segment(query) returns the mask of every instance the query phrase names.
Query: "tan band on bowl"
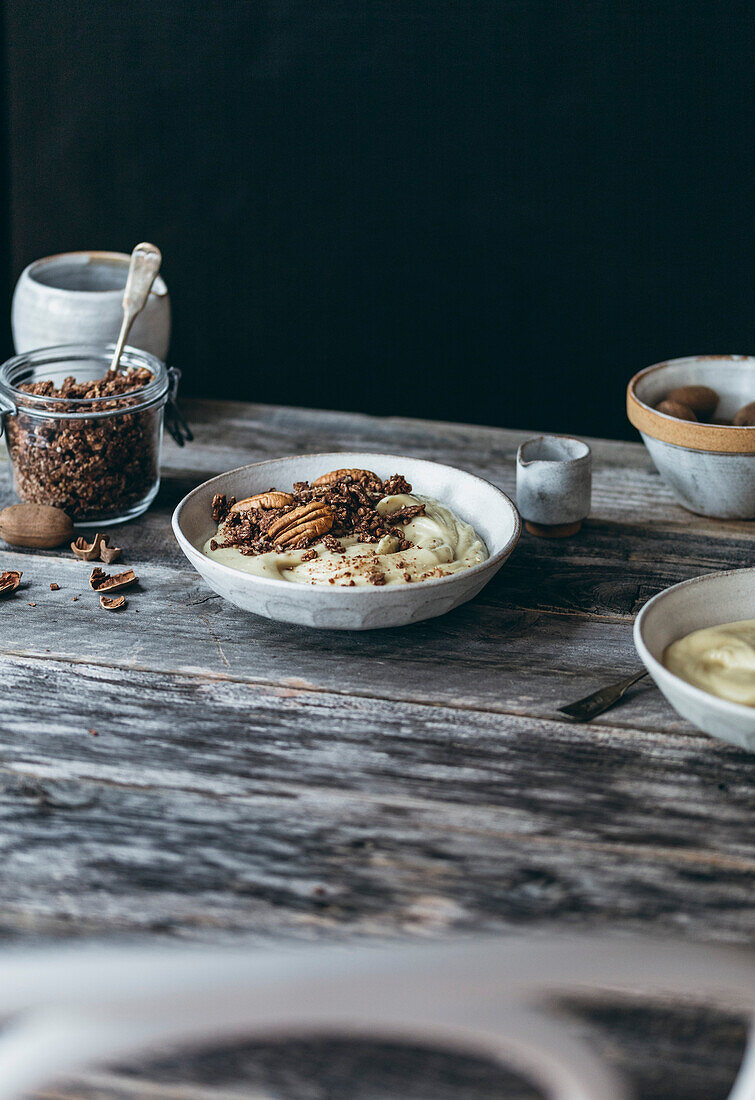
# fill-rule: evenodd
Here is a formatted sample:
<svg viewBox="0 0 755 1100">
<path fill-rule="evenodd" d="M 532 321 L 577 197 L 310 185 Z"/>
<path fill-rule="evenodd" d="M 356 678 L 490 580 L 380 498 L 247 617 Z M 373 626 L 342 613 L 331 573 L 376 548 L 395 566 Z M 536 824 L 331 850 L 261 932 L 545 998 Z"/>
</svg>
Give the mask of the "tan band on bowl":
<svg viewBox="0 0 755 1100">
<path fill-rule="evenodd" d="M 712 425 L 680 420 L 658 412 L 640 401 L 635 395 L 634 387 L 639 375 L 635 375 L 628 384 L 626 402 L 628 420 L 642 433 L 663 442 L 695 450 L 720 453 L 755 454 L 755 427 L 737 427 L 722 425 Z"/>
</svg>

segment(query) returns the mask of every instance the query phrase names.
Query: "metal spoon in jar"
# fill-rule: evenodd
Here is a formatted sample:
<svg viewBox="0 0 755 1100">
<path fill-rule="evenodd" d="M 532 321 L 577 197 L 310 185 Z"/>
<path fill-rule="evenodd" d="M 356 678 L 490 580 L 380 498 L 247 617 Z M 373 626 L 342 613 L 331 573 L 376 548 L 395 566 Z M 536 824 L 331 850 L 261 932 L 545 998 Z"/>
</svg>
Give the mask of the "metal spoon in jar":
<svg viewBox="0 0 755 1100">
<path fill-rule="evenodd" d="M 144 307 L 155 279 L 160 269 L 162 259 L 160 250 L 151 243 L 144 242 L 137 245 L 132 251 L 122 303 L 123 307 L 123 320 L 110 367 L 110 371 L 116 371 L 131 327 L 135 319 Z"/>
</svg>

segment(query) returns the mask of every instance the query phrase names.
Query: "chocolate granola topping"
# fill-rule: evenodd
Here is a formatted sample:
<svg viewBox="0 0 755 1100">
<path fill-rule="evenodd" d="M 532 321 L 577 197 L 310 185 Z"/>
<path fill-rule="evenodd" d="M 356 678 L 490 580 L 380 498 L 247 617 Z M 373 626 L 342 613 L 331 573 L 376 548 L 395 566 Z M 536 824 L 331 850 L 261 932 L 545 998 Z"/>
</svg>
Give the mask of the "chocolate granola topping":
<svg viewBox="0 0 755 1100">
<path fill-rule="evenodd" d="M 132 367 L 122 371 L 108 371 L 101 379 L 78 382 L 70 375 L 57 388 L 53 380 L 20 383 L 19 391 L 51 401 L 34 404 L 34 413 L 19 400 L 16 414 L 7 418 L 7 439 L 14 468 L 16 492 L 24 502 L 50 504 L 64 509 L 73 519 L 118 514 L 144 499 L 156 482 L 158 474 L 159 423 L 162 412 L 160 407 L 129 412 L 140 400 L 139 392 L 155 378 L 150 369 Z M 67 419 L 59 414 L 84 411 L 82 419 Z M 73 402 L 96 400 L 96 405 L 82 408 Z M 117 411 L 118 415 L 98 415 Z"/>
<path fill-rule="evenodd" d="M 425 511 L 424 504 L 403 507 L 385 517 L 375 509 L 384 496 L 411 493 L 411 486 L 402 475 L 396 474 L 384 481 L 368 471 L 336 471 L 340 477 L 321 483 L 298 482 L 294 484 L 291 504 L 277 508 L 257 508 L 239 511 L 232 510 L 236 499 L 217 494 L 212 501 L 212 518 L 224 527 L 211 544 L 211 549 L 234 547 L 246 556 L 276 551 L 309 548 L 314 542 L 321 542 L 331 551 L 344 552 L 338 538 L 351 535 L 365 543 L 376 543 L 387 534 L 398 538 L 400 551 L 412 546 L 404 532 L 405 524 Z M 332 516 L 331 528 L 323 534 L 324 524 L 316 522 L 321 515 Z M 385 583 L 385 578 L 379 579 L 372 580 L 373 585 Z M 317 555 L 310 554 L 304 560 L 310 560 Z"/>
</svg>

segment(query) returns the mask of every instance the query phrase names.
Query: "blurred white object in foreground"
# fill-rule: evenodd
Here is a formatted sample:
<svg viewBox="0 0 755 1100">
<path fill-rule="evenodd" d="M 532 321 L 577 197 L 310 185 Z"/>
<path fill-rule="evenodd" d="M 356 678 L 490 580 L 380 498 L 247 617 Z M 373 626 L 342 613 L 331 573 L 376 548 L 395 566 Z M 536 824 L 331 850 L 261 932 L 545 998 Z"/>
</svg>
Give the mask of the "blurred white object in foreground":
<svg viewBox="0 0 755 1100">
<path fill-rule="evenodd" d="M 742 949 L 677 944 L 668 940 L 589 938 L 467 940 L 429 945 L 288 946 L 269 949 L 115 949 L 81 946 L 6 952 L 0 959 L 0 1016 L 9 1021 L 0 1035 L 0 1100 L 12 1100 L 82 1068 L 171 1043 L 197 1044 L 237 1037 L 325 1034 L 420 1043 L 480 1056 L 517 1068 L 555 1100 L 624 1100 L 631 1095 L 616 1074 L 547 1015 L 549 997 L 564 994 L 629 991 L 649 997 L 676 996 L 755 1018 L 755 959 Z M 755 1058 L 749 1049 L 729 1100 L 755 1099 Z"/>
</svg>

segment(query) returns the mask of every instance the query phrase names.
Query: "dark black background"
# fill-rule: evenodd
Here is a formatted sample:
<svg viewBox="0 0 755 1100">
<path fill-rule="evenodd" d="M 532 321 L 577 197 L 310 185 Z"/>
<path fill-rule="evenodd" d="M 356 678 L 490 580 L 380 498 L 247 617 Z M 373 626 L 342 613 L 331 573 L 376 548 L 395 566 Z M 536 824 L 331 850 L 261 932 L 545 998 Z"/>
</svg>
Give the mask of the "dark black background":
<svg viewBox="0 0 755 1100">
<path fill-rule="evenodd" d="M 175 311 L 171 360 L 184 370 L 186 390 L 202 395 L 484 422 L 498 425 L 633 437 L 623 412 L 624 382 L 640 366 L 674 355 L 752 351 L 755 130 L 755 16 L 751 3 L 532 0 L 5 0 L 5 153 L 7 273 L 5 321 L 13 282 L 25 263 L 44 254 L 87 247 L 128 250 L 141 238 L 159 243 Z"/>
</svg>

